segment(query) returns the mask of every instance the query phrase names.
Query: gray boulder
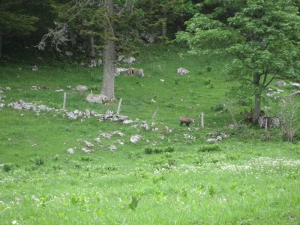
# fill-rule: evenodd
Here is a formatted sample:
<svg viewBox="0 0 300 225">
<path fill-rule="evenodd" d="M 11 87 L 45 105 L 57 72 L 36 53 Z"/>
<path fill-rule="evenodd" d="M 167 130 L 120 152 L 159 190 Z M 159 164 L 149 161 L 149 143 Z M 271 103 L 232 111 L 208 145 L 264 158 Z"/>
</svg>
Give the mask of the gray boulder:
<svg viewBox="0 0 300 225">
<path fill-rule="evenodd" d="M 92 94 L 92 93 L 88 95 L 86 99 L 86 101 L 91 102 L 99 103 L 102 104 L 108 101 L 108 100 L 107 96 L 100 94 Z"/>
<path fill-rule="evenodd" d="M 286 86 L 286 82 L 282 80 L 276 82 L 276 86 L 281 87 Z"/>
</svg>

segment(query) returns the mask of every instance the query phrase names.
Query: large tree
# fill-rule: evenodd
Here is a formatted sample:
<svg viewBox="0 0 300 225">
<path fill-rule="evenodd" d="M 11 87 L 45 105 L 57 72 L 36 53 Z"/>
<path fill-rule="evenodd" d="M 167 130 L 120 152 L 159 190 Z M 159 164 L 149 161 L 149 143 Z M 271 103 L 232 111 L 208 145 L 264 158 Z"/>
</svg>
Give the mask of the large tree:
<svg viewBox="0 0 300 225">
<path fill-rule="evenodd" d="M 202 10 L 186 23 L 188 29 L 184 32 L 179 32 L 177 36 L 178 40 L 187 42 L 191 50 L 194 54 L 212 53 L 231 54 L 233 58 L 232 62 L 228 65 L 224 71 L 236 81 L 240 81 L 245 91 L 247 87 L 247 93 L 252 93 L 254 97 L 254 102 L 252 119 L 255 123 L 258 119 L 261 108 L 261 98 L 268 85 L 275 79 L 299 79 L 299 51 L 300 23 L 299 10 L 295 0 L 210 0 L 206 0 L 202 5 Z"/>
<path fill-rule="evenodd" d="M 134 6 L 136 2 L 135 0 L 104 0 L 71 0 L 64 4 L 56 6 L 59 16 L 56 29 L 50 29 L 48 34 L 45 35 L 39 45 L 40 50 L 44 48 L 46 44 L 46 40 L 50 38 L 52 43 L 56 46 L 57 50 L 60 50 L 60 46 L 66 44 L 75 32 L 77 36 L 89 38 L 91 46 L 90 55 L 93 55 L 95 45 L 94 40 L 97 40 L 97 48 L 104 50 L 104 65 L 103 72 L 104 76 L 102 86 L 101 94 L 107 97 L 110 102 L 115 99 L 114 91 L 115 71 L 115 67 L 114 63 L 116 59 L 115 54 L 116 47 L 125 49 L 127 45 L 133 42 L 133 38 L 136 34 L 136 28 L 141 20 L 142 19 L 137 18 L 143 14 L 135 13 Z"/>
</svg>

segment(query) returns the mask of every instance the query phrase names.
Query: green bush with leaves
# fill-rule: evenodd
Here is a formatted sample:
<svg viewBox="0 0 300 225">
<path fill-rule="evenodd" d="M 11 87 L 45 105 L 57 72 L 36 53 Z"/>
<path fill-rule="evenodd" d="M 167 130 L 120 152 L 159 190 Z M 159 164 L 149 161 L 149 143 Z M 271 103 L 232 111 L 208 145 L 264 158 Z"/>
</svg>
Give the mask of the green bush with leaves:
<svg viewBox="0 0 300 225">
<path fill-rule="evenodd" d="M 197 150 L 200 152 L 208 152 L 221 151 L 221 149 L 219 145 L 213 144 L 215 145 L 206 145 L 202 146 Z"/>
<path fill-rule="evenodd" d="M 219 103 L 211 107 L 211 110 L 214 111 L 220 111 L 224 109 L 224 104 L 223 103 Z"/>
<path fill-rule="evenodd" d="M 175 152 L 175 148 L 173 146 L 169 146 L 164 148 L 154 147 L 146 147 L 145 150 L 145 154 L 154 154 L 169 153 Z"/>
</svg>

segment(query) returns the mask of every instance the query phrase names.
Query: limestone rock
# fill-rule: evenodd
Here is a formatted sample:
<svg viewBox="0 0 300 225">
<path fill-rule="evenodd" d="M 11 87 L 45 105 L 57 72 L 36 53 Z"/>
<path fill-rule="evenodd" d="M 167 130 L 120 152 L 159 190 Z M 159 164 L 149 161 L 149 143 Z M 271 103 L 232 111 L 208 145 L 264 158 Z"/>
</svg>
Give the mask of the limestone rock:
<svg viewBox="0 0 300 225">
<path fill-rule="evenodd" d="M 107 96 L 100 94 L 89 94 L 86 99 L 86 101 L 91 102 L 99 103 L 102 104 L 108 101 L 108 100 Z"/>
</svg>

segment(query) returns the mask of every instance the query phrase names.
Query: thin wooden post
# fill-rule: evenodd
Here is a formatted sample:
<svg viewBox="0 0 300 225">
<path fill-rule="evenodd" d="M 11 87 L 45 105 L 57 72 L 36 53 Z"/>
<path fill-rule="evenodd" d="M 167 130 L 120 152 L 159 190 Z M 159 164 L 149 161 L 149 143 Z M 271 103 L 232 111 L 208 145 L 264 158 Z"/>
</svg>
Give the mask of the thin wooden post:
<svg viewBox="0 0 300 225">
<path fill-rule="evenodd" d="M 122 98 L 120 98 L 117 110 L 117 115 L 119 115 L 122 101 Z"/>
<path fill-rule="evenodd" d="M 152 121 L 153 120 L 157 113 L 158 109 L 159 108 L 157 108 L 152 117 Z"/>
<path fill-rule="evenodd" d="M 266 117 L 265 124 L 265 131 L 267 131 L 268 123 L 268 119 Z"/>
<path fill-rule="evenodd" d="M 63 105 L 63 110 L 65 110 L 66 106 L 66 95 L 67 97 L 66 92 L 64 92 L 64 96 Z"/>
<path fill-rule="evenodd" d="M 204 128 L 204 113 L 201 113 L 201 127 Z"/>
</svg>

